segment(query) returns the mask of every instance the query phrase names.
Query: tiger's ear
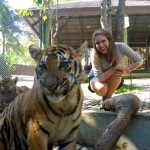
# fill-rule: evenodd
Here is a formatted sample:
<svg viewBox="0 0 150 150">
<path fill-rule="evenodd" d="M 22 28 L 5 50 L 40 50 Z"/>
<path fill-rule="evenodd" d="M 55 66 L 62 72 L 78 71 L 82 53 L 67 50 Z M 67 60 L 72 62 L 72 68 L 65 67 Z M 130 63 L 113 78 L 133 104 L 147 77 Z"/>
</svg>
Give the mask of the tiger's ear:
<svg viewBox="0 0 150 150">
<path fill-rule="evenodd" d="M 16 85 L 18 81 L 18 77 L 17 77 L 13 79 L 13 81 Z"/>
<path fill-rule="evenodd" d="M 42 51 L 38 46 L 34 45 L 30 45 L 29 47 L 29 51 L 31 56 L 34 60 L 39 62 L 41 60 L 43 53 Z"/>
<path fill-rule="evenodd" d="M 81 45 L 76 51 L 76 55 L 77 59 L 81 61 L 83 59 L 85 51 L 88 50 L 88 42 L 86 40 L 85 42 L 81 44 Z"/>
</svg>

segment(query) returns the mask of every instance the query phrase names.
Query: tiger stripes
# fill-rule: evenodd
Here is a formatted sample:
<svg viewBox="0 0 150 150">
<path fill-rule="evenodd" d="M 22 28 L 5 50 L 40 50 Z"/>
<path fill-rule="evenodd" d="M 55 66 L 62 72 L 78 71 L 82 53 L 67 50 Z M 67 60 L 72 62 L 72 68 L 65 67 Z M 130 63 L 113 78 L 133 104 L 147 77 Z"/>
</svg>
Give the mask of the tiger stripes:
<svg viewBox="0 0 150 150">
<path fill-rule="evenodd" d="M 18 78 L 18 77 L 13 78 L 15 79 L 8 78 L 4 78 L 1 80 L 0 81 L 0 113 L 2 113 L 5 108 L 6 107 L 14 100 L 17 95 L 29 89 L 27 86 L 17 86 Z"/>
<path fill-rule="evenodd" d="M 81 118 L 81 114 L 83 98 L 83 93 L 81 88 L 81 84 L 83 76 L 81 66 L 81 62 L 84 53 L 87 48 L 87 42 L 84 42 L 76 51 L 66 45 L 57 46 L 57 45 L 48 47 L 46 50 L 42 50 L 32 44 L 29 48 L 30 53 L 32 58 L 34 58 L 37 63 L 35 70 L 36 70 L 36 75 L 35 82 L 32 88 L 18 95 L 12 103 L 7 107 L 5 109 L 1 115 L 0 124 L 0 148 L 3 150 L 48 150 L 53 149 L 56 145 L 59 146 L 59 149 L 68 150 L 76 150 L 76 140 L 79 126 Z"/>
</svg>

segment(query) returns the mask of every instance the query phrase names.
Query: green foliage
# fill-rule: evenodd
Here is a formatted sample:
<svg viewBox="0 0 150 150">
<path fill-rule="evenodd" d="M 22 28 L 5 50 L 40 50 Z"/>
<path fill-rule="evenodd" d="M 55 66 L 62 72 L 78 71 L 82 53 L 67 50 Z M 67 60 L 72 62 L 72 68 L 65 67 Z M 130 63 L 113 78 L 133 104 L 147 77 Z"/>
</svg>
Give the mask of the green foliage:
<svg viewBox="0 0 150 150">
<path fill-rule="evenodd" d="M 15 68 L 11 63 L 9 59 L 11 58 L 7 57 L 6 57 L 4 61 L 4 59 L 1 55 L 0 58 L 0 65 L 1 63 L 0 68 L 0 75 L 3 77 L 1 78 L 8 77 L 10 78 L 15 69 Z"/>
<path fill-rule="evenodd" d="M 47 18 L 47 16 L 43 16 L 42 19 L 45 21 Z"/>
<path fill-rule="evenodd" d="M 0 31 L 3 37 L 2 41 L 9 43 L 9 46 L 15 51 L 16 49 L 16 52 L 18 55 L 20 51 L 21 53 L 22 46 L 19 41 L 18 39 L 18 35 L 22 34 L 24 32 L 20 29 L 19 25 L 22 21 L 20 17 L 12 10 L 10 10 L 6 2 L 5 4 L 5 1 L 0 1 Z M 7 43 L 3 43 L 4 45 Z"/>
<path fill-rule="evenodd" d="M 137 86 L 133 85 L 129 86 L 130 85 L 125 85 L 125 84 L 117 90 L 116 89 L 115 94 L 125 93 L 130 92 L 135 92 L 142 89 L 142 87 Z"/>
<path fill-rule="evenodd" d="M 45 15 L 44 15 L 47 9 L 48 9 L 48 5 L 51 4 L 52 5 L 57 3 L 57 1 L 55 0 L 33 0 L 33 1 L 37 7 L 37 10 L 39 10 L 39 14 L 42 14 L 43 15 L 42 20 L 43 18 L 43 21 L 47 20 L 48 17 Z M 19 9 L 19 15 L 26 16 L 33 16 L 34 14 L 32 10 L 25 9 L 21 9 L 20 11 Z M 74 0 L 59 0 L 60 3 L 66 2 L 70 2 Z M 51 9 L 51 16 L 53 12 Z"/>
<path fill-rule="evenodd" d="M 25 10 L 21 9 L 20 9 L 18 13 L 19 15 L 26 16 L 33 16 L 33 14 L 34 14 L 32 10 L 24 9 Z"/>
<path fill-rule="evenodd" d="M 24 23 L 23 22 L 21 18 L 17 13 L 10 9 L 8 5 L 5 1 L 1 0 L 0 1 L 0 34 L 2 35 L 3 39 L 2 38 L 3 43 L 1 43 L 3 47 L 4 59 L 7 59 L 8 58 L 12 65 L 13 64 L 17 63 L 24 64 L 29 64 L 30 66 L 30 61 L 32 65 L 34 63 L 28 53 L 28 48 L 30 44 L 37 44 L 38 39 L 28 26 Z M 21 13 L 24 15 L 33 15 L 33 13 L 32 11 L 24 10 L 20 10 L 20 14 Z M 6 53 L 6 49 L 5 47 L 7 43 L 9 45 L 10 53 Z M 3 60 L 5 61 L 7 60 Z"/>
<path fill-rule="evenodd" d="M 40 6 L 42 4 L 42 0 L 34 0 L 34 3 L 38 6 Z"/>
<path fill-rule="evenodd" d="M 5 55 L 5 58 L 6 62 L 11 62 L 11 64 L 16 64 L 17 62 L 17 57 L 16 59 L 12 53 L 11 54 Z"/>
<path fill-rule="evenodd" d="M 37 44 L 38 40 L 38 39 L 28 26 L 24 23 L 23 22 L 20 16 L 14 11 L 10 9 L 8 5 L 4 0 L 0 0 L 0 34 L 2 37 L 2 41 L 0 44 L 2 44 L 2 51 L 0 55 L 0 74 L 3 78 L 6 77 L 11 77 L 11 76 L 15 70 L 14 64 L 18 64 L 35 65 L 35 63 L 31 57 L 28 49 L 30 44 Z M 26 16 L 28 15 L 32 16 L 33 14 L 33 12 L 32 11 L 24 10 L 20 10 L 20 14 L 21 13 Z M 7 44 L 7 49 L 6 47 Z"/>
<path fill-rule="evenodd" d="M 11 62 L 14 64 L 18 64 L 31 65 L 35 65 L 35 61 L 31 58 L 29 51 L 29 46 L 32 44 L 38 45 L 38 38 L 34 35 L 36 34 L 29 34 L 31 35 L 27 35 L 26 38 L 24 35 L 24 37 L 20 39 L 20 42 L 23 46 L 22 50 L 23 54 L 24 55 L 20 55 L 19 58 L 17 54 L 16 56 L 16 54 L 12 49 L 11 51 L 12 56 L 13 54 L 13 59 L 12 57 Z M 16 62 L 14 62 L 14 59 L 18 61 Z M 27 28 L 26 31 L 28 31 Z"/>
<path fill-rule="evenodd" d="M 37 3 L 40 4 L 42 3 L 42 0 L 37 0 Z"/>
</svg>

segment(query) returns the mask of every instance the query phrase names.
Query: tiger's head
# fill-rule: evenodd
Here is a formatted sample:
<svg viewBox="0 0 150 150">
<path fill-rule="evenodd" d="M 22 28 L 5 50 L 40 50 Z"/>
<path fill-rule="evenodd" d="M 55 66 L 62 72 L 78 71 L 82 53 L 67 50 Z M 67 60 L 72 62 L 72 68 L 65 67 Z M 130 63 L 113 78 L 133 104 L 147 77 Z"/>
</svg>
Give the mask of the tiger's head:
<svg viewBox="0 0 150 150">
<path fill-rule="evenodd" d="M 5 79 L 0 80 L 0 101 L 7 102 L 7 103 L 13 101 L 16 96 L 16 86 L 18 79 L 17 77 L 13 79 L 7 78 L 3 78 Z"/>
<path fill-rule="evenodd" d="M 87 43 L 86 41 L 76 50 L 66 45 L 53 45 L 43 50 L 34 45 L 29 45 L 29 49 L 31 56 L 37 63 L 35 70 L 36 72 L 36 79 L 42 90 L 46 95 L 66 95 L 67 93 L 72 87 L 75 84 L 81 83 L 83 76 L 82 70 L 81 61 L 84 55 L 84 53 L 87 49 Z"/>
</svg>

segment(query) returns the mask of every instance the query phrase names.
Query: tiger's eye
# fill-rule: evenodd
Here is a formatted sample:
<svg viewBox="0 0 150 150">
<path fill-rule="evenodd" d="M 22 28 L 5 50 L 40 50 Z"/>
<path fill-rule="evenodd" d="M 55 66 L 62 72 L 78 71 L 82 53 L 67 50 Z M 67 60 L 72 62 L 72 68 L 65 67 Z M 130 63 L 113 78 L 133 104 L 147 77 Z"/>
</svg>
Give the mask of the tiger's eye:
<svg viewBox="0 0 150 150">
<path fill-rule="evenodd" d="M 45 63 L 41 61 L 39 65 L 40 68 L 46 70 L 47 70 L 47 67 Z"/>
<path fill-rule="evenodd" d="M 66 62 L 61 62 L 59 68 L 62 69 L 66 69 L 68 67 L 68 63 Z"/>
<path fill-rule="evenodd" d="M 46 64 L 43 64 L 41 67 L 46 70 L 47 68 Z"/>
</svg>

